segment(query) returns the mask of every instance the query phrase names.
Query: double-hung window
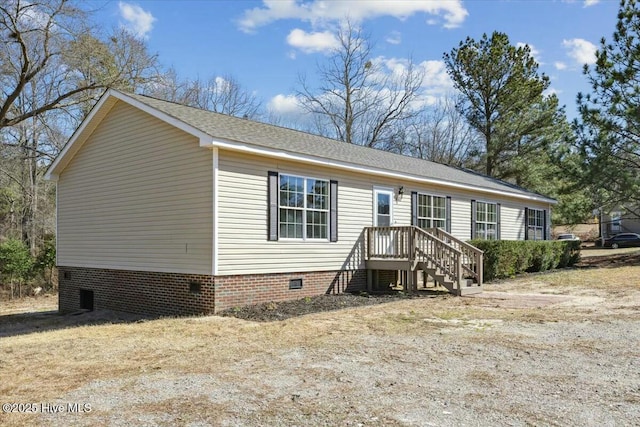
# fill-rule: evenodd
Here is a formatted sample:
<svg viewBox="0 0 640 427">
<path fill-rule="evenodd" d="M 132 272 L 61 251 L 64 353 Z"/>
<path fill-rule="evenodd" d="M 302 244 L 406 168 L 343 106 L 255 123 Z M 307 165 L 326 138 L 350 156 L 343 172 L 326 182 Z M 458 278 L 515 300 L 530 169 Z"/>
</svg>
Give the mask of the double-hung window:
<svg viewBox="0 0 640 427">
<path fill-rule="evenodd" d="M 620 232 L 621 230 L 621 218 L 622 214 L 620 211 L 616 211 L 611 213 L 611 232 L 616 233 Z"/>
<path fill-rule="evenodd" d="M 528 229 L 527 232 L 527 236 L 528 240 L 545 240 L 545 210 L 533 209 L 529 208 L 528 211 L 527 225 Z"/>
<path fill-rule="evenodd" d="M 328 239 L 329 219 L 329 181 L 311 178 L 280 174 L 279 179 L 279 237 L 287 239 Z"/>
<path fill-rule="evenodd" d="M 418 207 L 417 214 L 418 226 L 422 228 L 439 228 L 446 229 L 446 197 L 435 196 L 419 193 L 418 194 Z"/>
<path fill-rule="evenodd" d="M 475 237 L 479 239 L 494 240 L 498 239 L 498 213 L 497 204 L 477 201 L 475 204 L 476 213 L 475 211 Z"/>
</svg>

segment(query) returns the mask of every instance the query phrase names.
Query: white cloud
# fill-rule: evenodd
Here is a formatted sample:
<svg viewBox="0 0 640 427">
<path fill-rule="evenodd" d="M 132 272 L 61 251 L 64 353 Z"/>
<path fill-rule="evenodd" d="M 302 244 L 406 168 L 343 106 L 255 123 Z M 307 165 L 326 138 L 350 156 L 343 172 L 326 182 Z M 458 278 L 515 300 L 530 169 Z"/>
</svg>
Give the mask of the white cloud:
<svg viewBox="0 0 640 427">
<path fill-rule="evenodd" d="M 387 43 L 396 45 L 401 43 L 402 40 L 401 33 L 397 31 L 393 31 L 387 36 L 386 41 Z"/>
<path fill-rule="evenodd" d="M 16 18 L 25 32 L 34 29 L 45 30 L 50 20 L 50 16 L 45 7 L 40 7 L 37 5 L 32 5 L 35 7 L 28 7 L 20 8 L 20 12 Z M 51 29 L 55 31 L 59 30 L 59 28 L 55 23 Z"/>
<path fill-rule="evenodd" d="M 338 40 L 334 34 L 328 31 L 322 32 L 316 32 L 308 33 L 300 29 L 293 29 L 287 37 L 287 43 L 293 47 L 301 50 L 306 53 L 323 52 L 331 51 L 339 46 Z"/>
<path fill-rule="evenodd" d="M 449 91 L 453 86 L 453 82 L 446 70 L 446 67 L 444 62 L 440 60 L 428 60 L 419 64 L 424 72 L 424 79 L 423 86 L 434 90 Z"/>
<path fill-rule="evenodd" d="M 440 60 L 428 60 L 420 63 L 419 66 L 424 73 L 424 77 L 421 95 L 416 107 L 421 106 L 435 105 L 441 99 L 447 96 L 454 92 L 453 82 L 447 72 L 446 67 L 444 62 Z"/>
<path fill-rule="evenodd" d="M 564 3 L 574 3 L 579 2 L 583 3 L 583 7 L 589 7 L 597 4 L 600 3 L 601 0 L 560 0 Z"/>
<path fill-rule="evenodd" d="M 239 26 L 243 31 L 250 32 L 260 27 L 282 19 L 297 19 L 315 24 L 330 21 L 342 20 L 347 17 L 353 21 L 358 22 L 383 16 L 391 16 L 400 19 L 405 19 L 415 14 L 424 13 L 443 18 L 445 28 L 452 28 L 459 27 L 468 15 L 468 11 L 464 7 L 461 0 L 395 0 L 392 6 L 387 2 L 376 0 L 354 0 L 334 1 L 312 0 L 308 1 L 288 0 L 263 0 L 263 6 L 246 10 L 239 22 Z"/>
<path fill-rule="evenodd" d="M 156 18 L 149 12 L 143 10 L 140 6 L 123 2 L 119 2 L 118 5 L 121 16 L 127 23 L 126 28 L 135 35 L 142 38 L 146 38 L 152 29 Z"/>
<path fill-rule="evenodd" d="M 448 89 L 453 88 L 453 83 L 446 70 L 445 63 L 441 60 L 426 60 L 419 63 L 414 63 L 414 69 L 423 74 L 423 87 L 438 87 Z M 393 74 L 398 78 L 404 75 L 409 65 L 409 60 L 404 58 L 388 58 L 380 56 L 372 60 L 377 67 L 381 76 Z"/>
<path fill-rule="evenodd" d="M 434 104 L 437 100 L 453 90 L 453 83 L 446 70 L 445 62 L 439 60 L 424 60 L 426 61 L 414 64 L 415 71 L 422 73 L 423 77 L 423 81 L 418 99 L 411 104 L 415 109 L 421 106 Z M 388 75 L 395 75 L 396 78 L 401 78 L 407 70 L 409 63 L 407 59 L 378 57 L 373 60 L 379 70 L 379 75 L 375 77 L 381 81 Z"/>
<path fill-rule="evenodd" d="M 304 112 L 303 108 L 298 98 L 294 95 L 287 95 L 279 94 L 275 96 L 268 102 L 267 107 L 269 111 L 276 114 L 280 116 L 292 116 L 302 115 Z"/>
<path fill-rule="evenodd" d="M 413 109 L 435 104 L 441 98 L 453 91 L 453 83 L 446 71 L 446 66 L 442 60 L 428 60 L 414 64 L 415 70 L 423 73 L 424 78 L 417 99 L 410 104 Z M 313 129 L 314 123 L 311 117 L 303 107 L 299 99 L 295 95 L 277 94 L 267 104 L 267 109 L 271 115 L 283 119 L 285 123 L 292 123 Z M 392 75 L 396 77 L 402 76 L 407 70 L 409 63 L 408 59 L 398 58 L 388 58 L 380 56 L 372 59 L 378 73 L 372 78 L 381 82 L 384 78 Z M 371 88 L 373 92 L 382 94 L 390 93 L 391 87 L 379 87 L 374 84 Z M 319 98 L 330 100 L 336 95 L 318 94 Z"/>
<path fill-rule="evenodd" d="M 523 48 L 528 45 L 530 52 L 531 55 L 538 64 L 543 65 L 543 63 L 540 58 L 540 50 L 536 49 L 534 45 L 526 43 L 520 42 L 516 43 L 516 48 Z"/>
<path fill-rule="evenodd" d="M 592 43 L 583 39 L 577 38 L 567 40 L 563 40 L 563 45 L 568 51 L 568 55 L 573 59 L 581 66 L 585 64 L 594 64 L 596 60 L 595 54 L 597 49 L 597 47 Z"/>
<path fill-rule="evenodd" d="M 554 63 L 555 68 L 558 70 L 564 70 L 568 67 L 567 66 L 564 62 L 558 61 Z"/>
</svg>

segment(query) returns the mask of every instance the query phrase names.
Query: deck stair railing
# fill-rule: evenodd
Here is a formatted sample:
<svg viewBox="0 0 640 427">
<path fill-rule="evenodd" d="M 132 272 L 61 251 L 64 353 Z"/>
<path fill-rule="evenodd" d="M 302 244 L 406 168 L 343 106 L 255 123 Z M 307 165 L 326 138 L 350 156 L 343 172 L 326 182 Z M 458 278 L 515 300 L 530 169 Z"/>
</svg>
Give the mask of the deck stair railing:
<svg viewBox="0 0 640 427">
<path fill-rule="evenodd" d="M 482 270 L 483 252 L 469 244 L 458 239 L 441 229 L 423 229 L 413 226 L 394 226 L 390 227 L 367 227 L 367 258 L 368 268 L 383 269 L 385 265 L 399 266 L 398 262 L 407 261 L 402 269 L 413 272 L 421 270 L 433 277 L 435 281 L 444 286 L 452 293 L 459 295 L 481 291 L 482 281 Z"/>
<path fill-rule="evenodd" d="M 468 243 L 456 238 L 451 234 L 440 228 L 433 228 L 424 230 L 437 238 L 462 252 L 462 265 L 465 277 L 472 277 L 477 283 L 482 284 L 483 272 L 483 251 Z"/>
</svg>

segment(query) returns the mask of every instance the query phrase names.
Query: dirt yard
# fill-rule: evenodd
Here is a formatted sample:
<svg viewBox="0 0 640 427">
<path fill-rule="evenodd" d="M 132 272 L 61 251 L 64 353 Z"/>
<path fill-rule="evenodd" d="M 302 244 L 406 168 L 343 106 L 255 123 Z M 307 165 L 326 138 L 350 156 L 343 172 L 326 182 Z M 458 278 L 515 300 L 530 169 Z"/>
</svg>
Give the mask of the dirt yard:
<svg viewBox="0 0 640 427">
<path fill-rule="evenodd" d="M 0 312 L 0 397 L 4 413 L 0 414 L 0 425 L 193 426 L 341 425 L 358 426 L 631 426 L 640 424 L 640 252 L 630 251 L 618 255 L 586 258 L 579 269 L 528 276 L 488 285 L 480 296 L 458 298 L 446 295 L 427 295 L 415 298 L 328 297 L 298 301 L 311 314 L 301 315 L 288 314 L 282 305 L 261 306 L 262 312 L 278 312 L 277 320 L 254 321 L 218 316 L 150 320 L 128 315 L 103 312 L 68 316 L 55 315 L 55 298 L 29 299 L 2 305 Z M 315 312 L 314 304 L 340 310 Z"/>
</svg>

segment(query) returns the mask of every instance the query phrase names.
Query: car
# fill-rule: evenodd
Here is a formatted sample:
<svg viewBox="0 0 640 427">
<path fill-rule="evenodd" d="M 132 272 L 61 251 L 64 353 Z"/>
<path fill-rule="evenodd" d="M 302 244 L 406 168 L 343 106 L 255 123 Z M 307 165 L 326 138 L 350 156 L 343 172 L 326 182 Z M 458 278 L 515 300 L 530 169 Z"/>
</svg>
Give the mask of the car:
<svg viewBox="0 0 640 427">
<path fill-rule="evenodd" d="M 557 240 L 567 240 L 580 241 L 580 238 L 575 235 L 576 234 L 565 233 L 564 234 L 560 234 L 557 236 Z"/>
<path fill-rule="evenodd" d="M 609 247 L 614 249 L 626 247 L 640 247 L 640 234 L 632 233 L 621 233 L 609 238 L 605 240 L 603 246 L 605 247 Z"/>
</svg>

